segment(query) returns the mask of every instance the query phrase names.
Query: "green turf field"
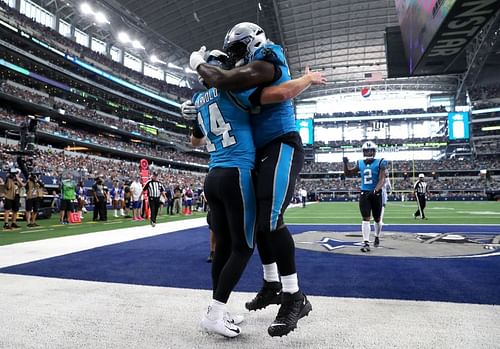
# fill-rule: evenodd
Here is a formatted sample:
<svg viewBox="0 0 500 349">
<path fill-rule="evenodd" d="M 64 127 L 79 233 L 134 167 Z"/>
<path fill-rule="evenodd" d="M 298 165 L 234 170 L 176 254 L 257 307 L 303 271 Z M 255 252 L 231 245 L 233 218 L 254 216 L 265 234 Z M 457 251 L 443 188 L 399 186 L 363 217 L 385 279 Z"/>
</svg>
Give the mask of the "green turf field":
<svg viewBox="0 0 500 349">
<path fill-rule="evenodd" d="M 416 209 L 416 202 L 389 202 L 386 208 L 384 223 L 389 224 L 500 224 L 500 202 L 434 202 L 430 201 L 426 210 L 427 220 L 414 220 L 412 216 Z M 109 222 L 91 222 L 91 213 L 87 213 L 82 224 L 66 225 L 60 225 L 58 218 L 54 215 L 52 219 L 39 221 L 40 227 L 34 228 L 26 228 L 26 223 L 22 221 L 18 223 L 23 228 L 12 231 L 0 231 L 0 245 L 72 235 L 137 226 L 147 225 L 147 222 L 134 222 L 129 219 L 115 218 L 108 214 Z M 290 223 L 343 224 L 347 223 L 360 224 L 360 216 L 357 202 L 337 202 L 333 203 L 309 203 L 306 208 L 290 208 L 285 215 L 285 222 Z M 196 212 L 191 216 L 171 216 L 159 215 L 158 223 L 194 218 L 205 217 L 205 214 Z"/>
<path fill-rule="evenodd" d="M 425 210 L 428 220 L 413 219 L 413 213 L 417 210 L 416 202 L 389 202 L 386 207 L 383 221 L 387 224 L 500 224 L 500 202 L 485 201 L 483 202 L 435 202 L 429 201 Z M 330 203 L 313 203 L 303 208 L 291 208 L 286 212 L 285 221 L 289 223 L 321 223 L 325 224 L 332 223 L 360 223 L 361 218 L 357 202 L 334 202 Z"/>
<path fill-rule="evenodd" d="M 0 246 L 14 243 L 38 240 L 64 236 L 74 235 L 102 231 L 139 226 L 149 225 L 148 221 L 135 222 L 128 218 L 114 218 L 112 211 L 108 211 L 108 222 L 92 222 L 92 212 L 85 214 L 81 224 L 75 224 L 63 225 L 59 224 L 59 214 L 53 214 L 51 219 L 42 219 L 36 222 L 41 225 L 35 228 L 26 228 L 26 221 L 18 221 L 17 224 L 22 228 L 9 231 L 0 229 Z M 171 216 L 160 214 L 157 219 L 157 223 L 162 223 L 194 218 L 206 217 L 206 214 L 195 212 L 190 216 L 177 215 Z"/>
</svg>

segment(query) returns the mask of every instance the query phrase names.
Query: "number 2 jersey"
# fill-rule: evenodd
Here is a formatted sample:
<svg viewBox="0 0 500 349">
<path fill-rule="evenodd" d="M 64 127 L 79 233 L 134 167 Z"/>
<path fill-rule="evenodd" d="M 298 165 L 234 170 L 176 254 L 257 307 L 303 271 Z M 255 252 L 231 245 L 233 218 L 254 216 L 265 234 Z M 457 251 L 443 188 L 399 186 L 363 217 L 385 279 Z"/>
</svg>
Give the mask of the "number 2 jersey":
<svg viewBox="0 0 500 349">
<path fill-rule="evenodd" d="M 206 137 L 206 146 L 207 150 L 210 154 L 209 169 L 217 167 L 229 168 L 233 167 L 250 170 L 254 168 L 255 158 L 255 148 L 252 133 L 249 110 L 251 108 L 251 104 L 248 99 L 255 89 L 246 90 L 239 92 L 232 92 L 219 90 L 215 88 L 211 88 L 207 91 L 198 93 L 193 96 L 192 100 L 198 111 L 197 126 L 193 130 L 193 135 L 198 138 Z"/>
<path fill-rule="evenodd" d="M 387 161 L 383 159 L 374 159 L 369 163 L 365 160 L 358 160 L 358 166 L 361 178 L 361 191 L 372 191 L 375 189 L 378 182 L 380 173 L 386 169 L 387 165 Z"/>
</svg>

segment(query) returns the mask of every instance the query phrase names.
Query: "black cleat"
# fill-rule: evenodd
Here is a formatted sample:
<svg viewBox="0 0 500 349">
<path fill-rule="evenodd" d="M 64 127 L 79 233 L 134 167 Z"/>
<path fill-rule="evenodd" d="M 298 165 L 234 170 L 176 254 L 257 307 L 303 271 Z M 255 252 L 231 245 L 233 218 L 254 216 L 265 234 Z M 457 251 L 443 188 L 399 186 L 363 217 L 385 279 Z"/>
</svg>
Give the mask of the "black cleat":
<svg viewBox="0 0 500 349">
<path fill-rule="evenodd" d="M 299 291 L 293 294 L 287 293 L 283 293 L 282 303 L 276 318 L 273 323 L 269 326 L 268 331 L 269 335 L 273 337 L 277 336 L 281 337 L 293 331 L 297 326 L 298 320 L 308 315 L 312 308 L 311 304 L 302 292 Z"/>
<path fill-rule="evenodd" d="M 250 301 L 244 304 L 249 311 L 262 309 L 266 308 L 269 304 L 281 304 L 282 292 L 282 287 L 281 282 L 268 282 L 264 280 L 264 285 L 254 298 Z"/>
<path fill-rule="evenodd" d="M 374 247 L 379 247 L 379 242 L 380 244 L 379 237 L 376 236 L 374 240 Z"/>
<path fill-rule="evenodd" d="M 362 251 L 360 252 L 368 252 L 370 251 L 370 247 L 368 242 L 366 241 L 365 241 L 363 246 L 362 246 L 360 250 Z"/>
</svg>

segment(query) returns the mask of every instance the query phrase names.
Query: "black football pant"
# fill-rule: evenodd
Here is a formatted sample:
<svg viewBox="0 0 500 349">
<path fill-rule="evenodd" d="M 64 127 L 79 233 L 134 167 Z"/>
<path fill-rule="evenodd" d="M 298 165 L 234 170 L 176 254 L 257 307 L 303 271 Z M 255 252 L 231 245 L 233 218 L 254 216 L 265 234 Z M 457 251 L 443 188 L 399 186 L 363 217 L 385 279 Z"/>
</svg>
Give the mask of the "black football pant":
<svg viewBox="0 0 500 349">
<path fill-rule="evenodd" d="M 257 151 L 256 160 L 256 177 L 257 215 L 257 246 L 260 257 L 263 264 L 270 264 L 276 262 L 281 276 L 286 276 L 296 273 L 295 256 L 295 243 L 283 220 L 283 215 L 295 192 L 295 183 L 304 163 L 304 153 L 299 133 L 291 133 L 286 140 L 274 141 Z"/>
<path fill-rule="evenodd" d="M 423 194 L 417 193 L 416 199 L 417 201 L 418 208 L 416 212 L 415 213 L 415 217 L 417 217 L 421 216 L 422 219 L 425 219 L 425 215 L 424 210 L 426 206 L 426 199 L 425 194 Z"/>
<path fill-rule="evenodd" d="M 160 204 L 160 201 L 159 197 L 153 198 L 154 197 L 150 197 L 148 198 L 148 202 L 150 209 L 150 218 L 151 222 L 156 223 L 156 221 Z"/>
<path fill-rule="evenodd" d="M 226 304 L 232 291 L 239 280 L 253 252 L 256 214 L 256 203 L 251 171 L 237 168 L 212 168 L 205 179 L 204 190 L 210 209 L 210 228 L 214 231 L 216 242 L 215 254 L 212 265 L 213 299 Z"/>
</svg>

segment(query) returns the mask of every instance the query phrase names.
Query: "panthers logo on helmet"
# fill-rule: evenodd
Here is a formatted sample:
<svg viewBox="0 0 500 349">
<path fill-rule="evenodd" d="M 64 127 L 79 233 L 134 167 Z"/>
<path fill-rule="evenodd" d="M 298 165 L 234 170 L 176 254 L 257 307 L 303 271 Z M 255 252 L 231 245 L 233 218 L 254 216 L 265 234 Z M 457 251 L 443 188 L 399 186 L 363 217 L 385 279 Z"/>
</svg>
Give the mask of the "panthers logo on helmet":
<svg viewBox="0 0 500 349">
<path fill-rule="evenodd" d="M 366 142 L 362 145 L 363 156 L 367 159 L 371 159 L 375 157 L 377 146 L 374 142 L 370 141 Z"/>
<path fill-rule="evenodd" d="M 263 29 L 254 23 L 244 22 L 236 25 L 227 32 L 225 39 L 223 48 L 225 52 L 227 52 L 232 62 L 237 66 L 238 66 L 248 63 L 249 59 L 256 50 L 261 47 L 267 42 L 267 38 Z"/>
</svg>

